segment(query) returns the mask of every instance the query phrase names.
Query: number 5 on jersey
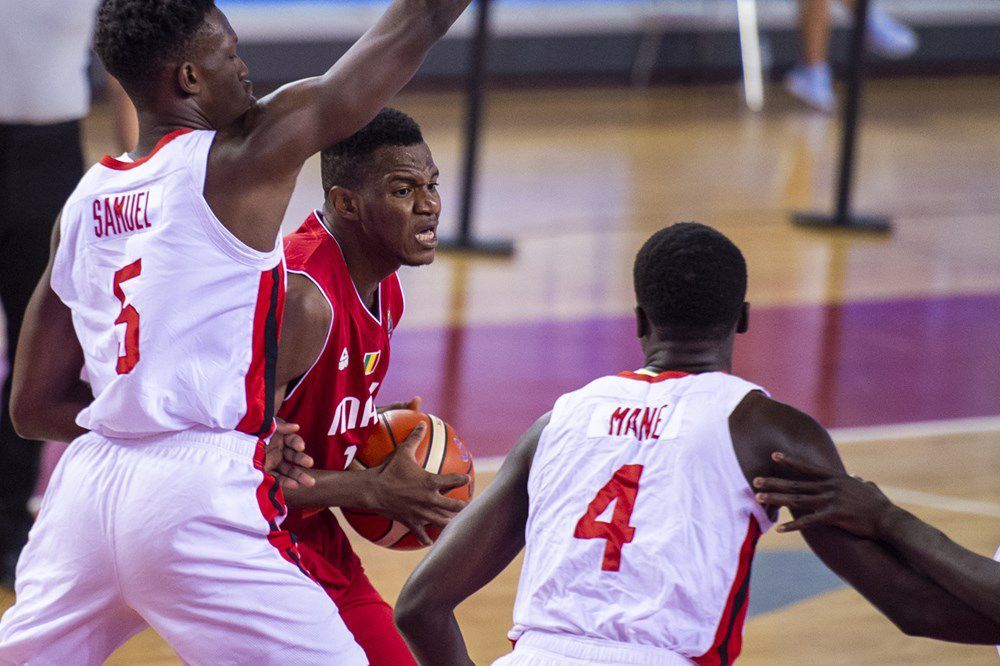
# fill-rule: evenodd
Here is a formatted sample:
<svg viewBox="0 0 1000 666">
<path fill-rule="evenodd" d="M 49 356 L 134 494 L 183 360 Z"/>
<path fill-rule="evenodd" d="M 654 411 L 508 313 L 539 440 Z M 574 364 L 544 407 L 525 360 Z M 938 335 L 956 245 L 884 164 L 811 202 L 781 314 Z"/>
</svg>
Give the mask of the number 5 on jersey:
<svg viewBox="0 0 1000 666">
<path fill-rule="evenodd" d="M 122 289 L 122 283 L 141 275 L 141 258 L 127 265 L 115 272 L 114 276 L 113 289 L 114 294 L 121 303 L 121 310 L 115 322 L 116 325 L 125 324 L 124 341 L 124 352 L 117 359 L 116 372 L 121 375 L 130 373 L 139 360 L 139 312 L 130 304 L 125 306 L 125 295 Z"/>
<path fill-rule="evenodd" d="M 639 483 L 643 469 L 643 465 L 624 465 L 617 470 L 608 483 L 604 485 L 589 504 L 585 513 L 579 520 L 575 528 L 574 537 L 580 539 L 602 539 L 606 541 L 601 570 L 619 572 L 621 562 L 623 545 L 632 542 L 636 530 L 629 523 L 639 489 Z M 605 511 L 612 501 L 616 501 L 611 522 L 595 520 Z"/>
</svg>

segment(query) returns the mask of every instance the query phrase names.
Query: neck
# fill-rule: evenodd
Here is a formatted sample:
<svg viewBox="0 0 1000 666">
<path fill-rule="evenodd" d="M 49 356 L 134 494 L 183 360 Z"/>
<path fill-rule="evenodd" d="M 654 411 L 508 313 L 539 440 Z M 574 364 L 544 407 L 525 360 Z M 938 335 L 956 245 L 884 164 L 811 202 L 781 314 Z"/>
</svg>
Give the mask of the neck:
<svg viewBox="0 0 1000 666">
<path fill-rule="evenodd" d="M 400 268 L 398 261 L 387 259 L 379 247 L 370 242 L 366 236 L 356 231 L 359 224 L 343 221 L 325 209 L 322 222 L 336 239 L 341 249 L 350 275 L 357 291 L 368 308 L 373 310 L 375 293 L 380 282 Z"/>
<path fill-rule="evenodd" d="M 644 342 L 645 366 L 650 369 L 661 372 L 670 370 L 686 372 L 693 374 L 718 371 L 730 372 L 732 365 L 732 341 L 657 341 Z"/>
<path fill-rule="evenodd" d="M 214 129 L 207 119 L 196 109 L 184 106 L 180 107 L 153 111 L 142 109 L 137 112 L 139 125 L 138 141 L 136 146 L 129 154 L 132 159 L 139 159 L 151 153 L 156 145 L 162 137 L 178 129 Z"/>
</svg>

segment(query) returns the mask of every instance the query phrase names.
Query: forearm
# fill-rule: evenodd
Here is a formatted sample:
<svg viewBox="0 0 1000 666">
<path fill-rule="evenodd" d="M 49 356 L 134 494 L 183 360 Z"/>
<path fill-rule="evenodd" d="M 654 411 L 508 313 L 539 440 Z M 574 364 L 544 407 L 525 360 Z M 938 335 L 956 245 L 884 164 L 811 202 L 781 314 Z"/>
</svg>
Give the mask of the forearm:
<svg viewBox="0 0 1000 666">
<path fill-rule="evenodd" d="M 901 508 L 895 507 L 886 516 L 879 526 L 878 538 L 901 554 L 911 566 L 924 574 L 961 601 L 996 622 L 1000 623 L 1000 564 L 993 560 L 968 550 L 957 544 L 940 531 Z"/>
<path fill-rule="evenodd" d="M 469 666 L 473 663 L 469 656 L 459 625 L 451 608 L 437 608 L 429 609 L 425 607 L 419 614 L 408 613 L 396 615 L 397 627 L 419 664 L 426 666 Z"/>
<path fill-rule="evenodd" d="M 285 490 L 286 503 L 293 508 L 312 508 L 349 507 L 361 509 L 374 509 L 373 481 L 375 476 L 372 471 L 362 470 L 330 471 L 326 470 L 309 470 L 308 474 L 314 477 L 316 483 L 311 487 Z"/>
<path fill-rule="evenodd" d="M 76 424 L 76 416 L 92 402 L 92 394 L 89 386 L 81 381 L 76 385 L 70 388 L 62 399 L 41 404 L 24 399 L 15 391 L 12 396 L 11 405 L 11 416 L 14 427 L 20 437 L 31 440 L 45 440 L 63 442 L 70 442 L 88 431 Z"/>
</svg>

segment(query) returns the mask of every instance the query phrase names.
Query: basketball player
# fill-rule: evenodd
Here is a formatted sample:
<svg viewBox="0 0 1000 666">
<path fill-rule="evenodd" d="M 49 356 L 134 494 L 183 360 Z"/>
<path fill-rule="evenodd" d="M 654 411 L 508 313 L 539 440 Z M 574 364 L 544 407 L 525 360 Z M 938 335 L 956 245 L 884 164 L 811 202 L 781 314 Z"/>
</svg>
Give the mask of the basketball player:
<svg viewBox="0 0 1000 666">
<path fill-rule="evenodd" d="M 729 373 L 735 334 L 747 329 L 746 268 L 741 252 L 723 235 L 703 225 L 688 223 L 665 228 L 646 241 L 635 262 L 637 332 L 646 358 L 643 369 L 603 378 L 565 396 L 520 439 L 489 488 L 455 519 L 406 584 L 397 603 L 396 621 L 419 662 L 438 665 L 471 663 L 452 609 L 498 574 L 527 545 L 509 638 L 517 644 L 498 664 L 729 664 L 739 655 L 747 606 L 750 566 L 758 537 L 774 523 L 774 512 L 756 503 L 750 480 L 772 473 L 771 452 L 777 447 L 810 461 L 843 469 L 828 434 L 808 416 L 770 398 L 762 389 Z M 880 545 L 829 527 L 811 527 L 803 533 L 813 551 L 908 633 L 974 642 L 995 640 L 1000 626 L 961 602 Z"/>
<path fill-rule="evenodd" d="M 786 506 L 803 516 L 776 528 L 781 532 L 798 531 L 822 524 L 838 527 L 862 538 L 877 541 L 899 553 L 911 567 L 921 572 L 970 607 L 1000 623 L 1000 563 L 966 549 L 952 541 L 945 534 L 894 504 L 873 484 L 826 466 L 808 463 L 801 459 L 776 452 L 773 456 L 774 470 L 786 478 L 754 478 L 758 502 L 774 506 Z M 948 616 L 940 615 L 939 621 L 950 622 Z"/>
<path fill-rule="evenodd" d="M 378 468 L 363 471 L 347 470 L 355 454 L 378 425 L 375 401 L 389 366 L 391 337 L 403 314 L 404 299 L 396 272 L 401 265 L 416 266 L 432 263 L 437 242 L 436 231 L 441 204 L 437 188 L 438 170 L 416 122 L 398 110 L 384 109 L 366 127 L 322 153 L 323 209 L 315 211 L 284 241 L 289 274 L 285 318 L 277 365 L 278 398 L 285 397 L 278 416 L 297 425 L 316 464 L 315 485 L 286 493 L 291 512 L 282 526 L 297 537 L 302 562 L 337 604 L 346 625 L 374 665 L 402 666 L 415 662 L 393 624 L 392 610 L 372 585 L 330 507 L 348 506 L 372 511 L 403 522 L 428 545 L 425 524 L 444 526 L 465 503 L 440 494 L 468 482 L 466 474 L 438 475 L 428 473 L 414 460 L 413 450 L 424 432 L 416 431 L 402 444 L 400 453 Z M 419 398 L 401 406 L 419 409 Z"/>
<path fill-rule="evenodd" d="M 264 470 L 264 441 L 272 434 L 276 359 L 285 281 L 279 226 L 300 169 L 307 157 L 359 130 L 408 81 L 428 50 L 465 8 L 469 0 L 396 0 L 368 33 L 324 75 L 288 85 L 258 102 L 236 48 L 237 35 L 211 0 L 102 0 L 94 46 L 109 72 L 120 80 L 139 111 L 139 144 L 130 154 L 106 158 L 89 170 L 65 205 L 54 231 L 50 263 L 29 305 L 14 373 L 13 417 L 22 437 L 74 441 L 56 470 L 17 570 L 17 602 L 0 621 L 0 662 L 99 663 L 130 636 L 151 624 L 188 663 L 367 663 L 363 652 L 346 628 L 334 603 L 301 567 L 292 538 L 276 525 L 285 510 L 280 488 Z"/>
</svg>

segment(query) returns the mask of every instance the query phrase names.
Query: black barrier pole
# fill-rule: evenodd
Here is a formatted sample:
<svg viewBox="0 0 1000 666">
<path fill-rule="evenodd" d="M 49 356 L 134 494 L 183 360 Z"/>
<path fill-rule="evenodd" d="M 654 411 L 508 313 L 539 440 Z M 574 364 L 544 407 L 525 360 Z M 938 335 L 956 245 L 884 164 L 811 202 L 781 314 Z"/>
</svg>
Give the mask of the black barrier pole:
<svg viewBox="0 0 1000 666">
<path fill-rule="evenodd" d="M 482 240 L 473 237 L 472 222 L 474 211 L 476 178 L 477 174 L 480 127 L 483 110 L 486 79 L 487 53 L 489 38 L 489 20 L 491 0 L 478 0 L 477 26 L 472 42 L 470 69 L 467 82 L 467 109 L 465 141 L 466 145 L 463 170 L 463 189 L 460 216 L 459 235 L 453 239 L 441 239 L 439 246 L 443 249 L 458 250 L 500 256 L 510 256 L 513 252 L 513 243 L 508 240 Z"/>
<path fill-rule="evenodd" d="M 851 209 L 858 127 L 861 103 L 865 53 L 865 38 L 870 0 L 857 0 L 851 42 L 847 96 L 844 105 L 841 156 L 836 205 L 833 216 L 817 213 L 793 213 L 792 220 L 796 225 L 876 232 L 882 233 L 891 231 L 891 219 L 886 216 L 860 216 L 852 215 Z"/>
</svg>

